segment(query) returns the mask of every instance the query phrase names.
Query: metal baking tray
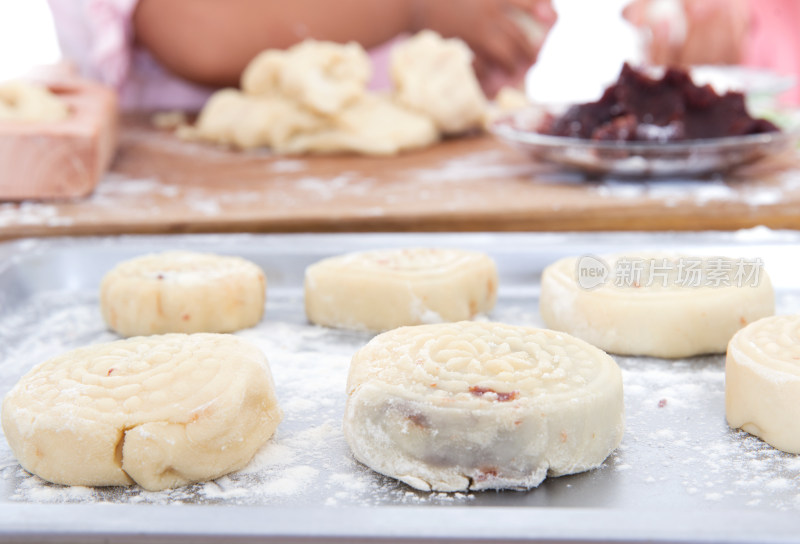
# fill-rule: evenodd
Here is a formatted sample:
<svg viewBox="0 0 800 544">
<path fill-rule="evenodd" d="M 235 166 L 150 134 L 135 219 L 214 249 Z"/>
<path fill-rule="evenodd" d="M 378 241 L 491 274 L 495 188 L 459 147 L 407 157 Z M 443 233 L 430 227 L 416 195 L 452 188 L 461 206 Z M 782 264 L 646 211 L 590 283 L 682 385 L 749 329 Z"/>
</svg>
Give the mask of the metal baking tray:
<svg viewBox="0 0 800 544">
<path fill-rule="evenodd" d="M 537 304 L 541 270 L 562 256 L 656 249 L 762 259 L 777 289 L 778 313 L 800 312 L 800 233 L 759 228 L 735 233 L 593 233 L 193 235 L 24 240 L 0 244 L 0 394 L 4 394 L 33 365 L 64 350 L 117 338 L 104 327 L 98 308 L 98 286 L 103 274 L 119 261 L 149 252 L 179 248 L 244 256 L 260 265 L 269 277 L 266 317 L 257 327 L 238 333 L 261 346 L 270 362 L 285 417 L 276 434 L 245 470 L 212 482 L 154 494 L 137 488 L 72 488 L 48 484 L 22 470 L 0 438 L 0 541 L 107 542 L 372 542 L 396 541 L 677 542 L 786 542 L 800 539 L 800 457 L 779 452 L 746 433 L 727 428 L 724 415 L 724 356 L 716 355 L 673 361 L 644 358 L 616 357 L 623 371 L 627 429 L 621 446 L 598 470 L 549 480 L 527 492 L 423 493 L 375 473 L 351 459 L 341 432 L 345 380 L 350 357 L 371 335 L 309 326 L 304 317 L 302 285 L 304 267 L 320 258 L 344 252 L 382 247 L 439 246 L 484 250 L 497 260 L 500 276 L 499 303 L 488 319 L 541 327 Z"/>
</svg>

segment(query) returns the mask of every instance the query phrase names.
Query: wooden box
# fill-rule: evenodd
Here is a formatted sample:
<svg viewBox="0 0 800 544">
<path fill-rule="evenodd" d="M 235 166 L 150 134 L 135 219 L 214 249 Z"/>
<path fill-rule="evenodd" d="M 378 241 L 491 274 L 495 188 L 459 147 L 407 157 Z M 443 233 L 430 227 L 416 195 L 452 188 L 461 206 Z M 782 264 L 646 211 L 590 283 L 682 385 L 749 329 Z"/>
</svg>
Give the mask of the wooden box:
<svg viewBox="0 0 800 544">
<path fill-rule="evenodd" d="M 116 93 L 98 84 L 78 79 L 72 78 L 63 82 L 46 85 L 69 106 L 70 114 L 65 120 L 53 122 L 0 121 L 0 200 L 45 199 L 80 197 L 91 193 L 110 164 L 116 147 L 118 118 Z"/>
</svg>

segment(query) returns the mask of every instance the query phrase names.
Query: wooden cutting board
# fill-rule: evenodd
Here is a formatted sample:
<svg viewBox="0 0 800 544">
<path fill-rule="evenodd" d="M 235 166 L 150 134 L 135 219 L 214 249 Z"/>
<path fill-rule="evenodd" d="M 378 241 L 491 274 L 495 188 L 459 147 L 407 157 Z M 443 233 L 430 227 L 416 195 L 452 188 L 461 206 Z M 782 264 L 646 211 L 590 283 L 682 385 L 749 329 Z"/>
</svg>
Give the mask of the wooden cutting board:
<svg viewBox="0 0 800 544">
<path fill-rule="evenodd" d="M 621 181 L 591 180 L 531 161 L 528 157 L 487 135 L 448 141 L 435 147 L 393 158 L 346 157 L 278 158 L 265 152 L 239 153 L 203 144 L 178 141 L 170 132 L 153 128 L 144 116 L 123 119 L 120 144 L 112 169 L 89 198 L 50 202 L 0 203 L 0 238 L 85 234 L 205 232 L 372 231 L 585 230 L 669 230 L 734 229 L 762 225 L 778 228 L 800 228 L 800 155 L 793 152 L 765 160 L 730 175 L 706 180 Z"/>
</svg>

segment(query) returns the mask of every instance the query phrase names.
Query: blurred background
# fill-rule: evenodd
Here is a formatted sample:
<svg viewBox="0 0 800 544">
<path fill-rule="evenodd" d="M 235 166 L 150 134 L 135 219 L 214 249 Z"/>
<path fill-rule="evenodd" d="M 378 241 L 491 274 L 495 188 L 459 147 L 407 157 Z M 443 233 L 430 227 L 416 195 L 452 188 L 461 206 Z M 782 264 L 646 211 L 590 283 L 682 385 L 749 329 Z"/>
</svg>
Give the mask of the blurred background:
<svg viewBox="0 0 800 544">
<path fill-rule="evenodd" d="M 589 100 L 599 95 L 601 89 L 614 79 L 622 62 L 683 65 L 741 65 L 771 71 L 772 75 L 793 77 L 800 68 L 800 45 L 795 30 L 800 22 L 800 2 L 792 0 L 604 0 L 543 0 L 539 4 L 550 5 L 559 13 L 556 24 L 536 16 L 517 21 L 538 49 L 536 68 L 527 74 L 527 80 L 517 76 L 511 83 L 519 87 L 526 81 L 529 99 L 540 102 L 572 102 Z M 0 81 L 22 76 L 33 67 L 57 62 L 61 56 L 52 14 L 46 0 L 0 1 Z M 105 32 L 105 21 L 91 44 L 79 43 L 76 36 L 98 26 L 97 22 L 82 22 L 91 8 L 90 3 L 79 0 L 54 0 L 49 4 L 59 12 L 62 42 L 78 48 L 79 55 L 66 53 L 84 74 L 116 87 L 120 86 L 119 73 L 110 77 L 95 65 L 87 67 L 86 51 L 117 47 L 113 42 L 120 37 Z M 742 78 L 752 80 L 760 74 L 730 72 L 700 75 L 701 82 L 709 81 L 723 87 L 742 85 Z M 509 80 L 493 81 L 491 76 L 481 78 L 488 95 L 492 95 Z M 759 81 L 744 81 L 759 86 L 791 86 L 787 81 L 766 80 L 762 73 Z M 793 91 L 784 95 L 784 101 L 798 103 L 800 93 Z M 137 69 L 135 53 L 130 65 Z M 731 84 L 725 77 L 739 79 Z"/>
<path fill-rule="evenodd" d="M 59 59 L 60 53 L 52 17 L 46 0 L 27 0 L 23 1 L 7 0 L 0 0 L 0 52 L 0 81 L 24 75 L 33 66 L 56 63 Z"/>
</svg>

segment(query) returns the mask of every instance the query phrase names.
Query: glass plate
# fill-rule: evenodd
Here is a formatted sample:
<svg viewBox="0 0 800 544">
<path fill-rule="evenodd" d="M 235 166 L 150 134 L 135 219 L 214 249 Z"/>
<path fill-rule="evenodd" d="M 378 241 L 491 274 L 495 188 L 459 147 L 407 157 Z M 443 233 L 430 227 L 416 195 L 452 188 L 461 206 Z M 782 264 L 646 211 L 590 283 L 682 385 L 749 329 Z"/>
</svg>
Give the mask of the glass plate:
<svg viewBox="0 0 800 544">
<path fill-rule="evenodd" d="M 677 142 L 638 142 L 599 141 L 540 134 L 529 127 L 539 126 L 539 122 L 547 111 L 541 107 L 532 107 L 525 110 L 499 118 L 491 124 L 490 129 L 494 135 L 531 155 L 535 159 L 594 175 L 609 175 L 644 178 L 659 177 L 694 176 L 726 171 L 787 149 L 797 140 L 800 133 L 797 122 L 788 123 L 781 132 Z"/>
</svg>

